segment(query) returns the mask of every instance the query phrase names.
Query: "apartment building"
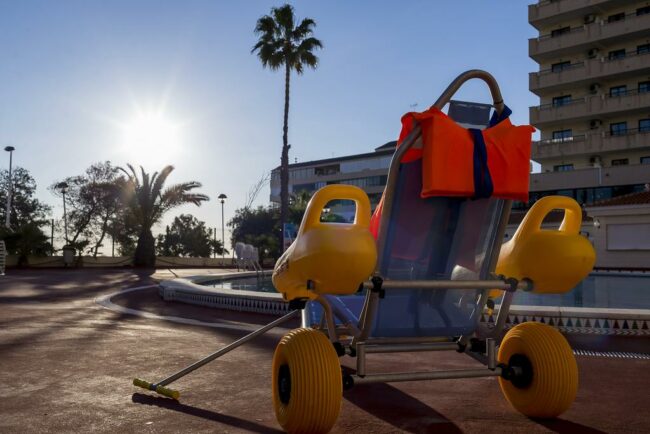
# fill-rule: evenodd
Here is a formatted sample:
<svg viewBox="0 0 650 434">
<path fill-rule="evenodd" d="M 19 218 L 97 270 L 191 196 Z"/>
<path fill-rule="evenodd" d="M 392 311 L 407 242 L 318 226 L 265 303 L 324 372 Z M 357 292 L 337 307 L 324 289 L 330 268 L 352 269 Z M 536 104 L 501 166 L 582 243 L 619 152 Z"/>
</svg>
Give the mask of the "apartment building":
<svg viewBox="0 0 650 434">
<path fill-rule="evenodd" d="M 539 31 L 539 36 L 529 40 L 529 56 L 539 64 L 539 71 L 530 73 L 529 90 L 540 97 L 540 105 L 530 108 L 530 123 L 541 131 L 541 139 L 533 144 L 532 159 L 541 164 L 541 173 L 531 176 L 531 201 L 548 194 L 561 194 L 572 196 L 582 204 L 589 204 L 626 194 L 642 191 L 650 179 L 650 1 L 612 0 L 544 0 L 528 6 L 529 23 Z"/>
</svg>

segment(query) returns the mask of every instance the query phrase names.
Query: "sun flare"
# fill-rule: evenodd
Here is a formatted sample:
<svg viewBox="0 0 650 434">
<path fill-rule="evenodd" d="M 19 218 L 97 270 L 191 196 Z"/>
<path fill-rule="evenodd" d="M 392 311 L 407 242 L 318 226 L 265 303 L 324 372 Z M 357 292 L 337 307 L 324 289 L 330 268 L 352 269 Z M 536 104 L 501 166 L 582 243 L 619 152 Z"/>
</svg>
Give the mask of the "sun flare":
<svg viewBox="0 0 650 434">
<path fill-rule="evenodd" d="M 139 112 L 129 121 L 122 125 L 123 138 L 122 141 L 124 151 L 130 158 L 137 159 L 136 164 L 147 162 L 162 160 L 169 162 L 181 145 L 181 125 L 167 118 L 163 113 L 151 111 L 149 112 Z"/>
</svg>

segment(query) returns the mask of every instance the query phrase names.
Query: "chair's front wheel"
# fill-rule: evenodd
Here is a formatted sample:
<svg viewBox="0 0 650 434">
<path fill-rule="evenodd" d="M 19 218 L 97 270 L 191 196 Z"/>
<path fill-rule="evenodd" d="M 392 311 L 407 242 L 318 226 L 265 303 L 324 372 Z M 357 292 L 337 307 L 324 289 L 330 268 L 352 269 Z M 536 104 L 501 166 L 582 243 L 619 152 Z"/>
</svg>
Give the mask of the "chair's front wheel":
<svg viewBox="0 0 650 434">
<path fill-rule="evenodd" d="M 339 415 L 342 398 L 342 376 L 338 356 L 332 344 L 322 332 L 312 329 L 303 328 L 293 330 L 284 336 L 276 348 L 273 359 L 272 388 L 274 408 L 277 420 L 284 430 L 291 433 L 326 433 L 333 427 Z"/>
<path fill-rule="evenodd" d="M 507 365 L 509 371 L 513 373 L 510 379 L 498 378 L 503 393 L 512 406 L 518 411 L 529 417 L 550 418 L 558 416 L 569 408 L 576 396 L 578 385 L 578 368 L 572 349 L 559 331 L 544 324 L 533 322 L 527 322 L 518 325 L 508 331 L 501 344 L 498 355 L 499 363 Z"/>
</svg>

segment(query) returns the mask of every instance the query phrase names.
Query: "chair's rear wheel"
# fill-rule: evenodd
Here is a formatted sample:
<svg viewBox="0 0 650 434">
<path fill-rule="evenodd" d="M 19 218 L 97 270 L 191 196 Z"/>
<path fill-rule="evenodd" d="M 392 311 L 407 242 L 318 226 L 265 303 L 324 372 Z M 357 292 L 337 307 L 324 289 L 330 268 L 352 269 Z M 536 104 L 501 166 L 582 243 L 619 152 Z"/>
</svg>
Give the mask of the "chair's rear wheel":
<svg viewBox="0 0 650 434">
<path fill-rule="evenodd" d="M 332 344 L 322 332 L 312 329 L 302 328 L 293 330 L 284 336 L 276 348 L 273 360 L 273 378 L 272 382 L 274 410 L 279 424 L 289 433 L 326 433 L 333 427 L 339 415 L 342 398 L 342 376 L 338 356 Z"/>
<path fill-rule="evenodd" d="M 498 355 L 499 363 L 506 365 L 511 374 L 509 379 L 498 378 L 503 393 L 512 406 L 518 411 L 529 417 L 550 418 L 558 416 L 569 408 L 576 396 L 578 385 L 578 373 L 577 364 L 571 348 L 566 340 L 558 330 L 544 324 L 533 322 L 527 322 L 518 325 L 508 331 L 501 344 Z"/>
</svg>

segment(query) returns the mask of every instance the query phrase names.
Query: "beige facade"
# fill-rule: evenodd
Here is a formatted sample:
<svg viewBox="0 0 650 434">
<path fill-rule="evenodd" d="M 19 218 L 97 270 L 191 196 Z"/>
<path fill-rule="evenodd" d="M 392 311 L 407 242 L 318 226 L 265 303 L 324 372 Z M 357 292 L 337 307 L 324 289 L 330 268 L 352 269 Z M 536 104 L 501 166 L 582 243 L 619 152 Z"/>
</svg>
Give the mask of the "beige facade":
<svg viewBox="0 0 650 434">
<path fill-rule="evenodd" d="M 596 266 L 604 268 L 639 269 L 646 269 L 650 267 L 650 204 L 636 204 L 632 205 L 606 206 L 587 207 L 587 211 L 594 220 L 594 226 L 591 231 L 591 238 L 597 253 L 597 259 Z"/>
<path fill-rule="evenodd" d="M 561 191 L 572 195 L 583 204 L 639 190 L 650 181 L 650 1 L 616 0 L 542 0 L 528 7 L 528 22 L 539 31 L 539 36 L 529 40 L 529 56 L 539 64 L 539 70 L 529 74 L 529 89 L 540 98 L 539 105 L 530 108 L 530 123 L 540 130 L 540 139 L 533 144 L 532 159 L 541 164 L 541 173 L 531 176 L 531 192 L 546 194 Z"/>
</svg>

